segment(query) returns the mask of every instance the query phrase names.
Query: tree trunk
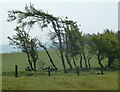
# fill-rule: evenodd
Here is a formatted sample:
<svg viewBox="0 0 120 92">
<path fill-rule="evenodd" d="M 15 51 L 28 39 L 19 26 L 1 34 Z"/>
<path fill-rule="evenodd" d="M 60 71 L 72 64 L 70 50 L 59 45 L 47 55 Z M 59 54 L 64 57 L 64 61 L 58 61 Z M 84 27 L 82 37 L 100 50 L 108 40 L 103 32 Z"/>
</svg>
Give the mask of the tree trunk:
<svg viewBox="0 0 120 92">
<path fill-rule="evenodd" d="M 51 21 L 54 29 L 57 35 L 59 43 L 60 48 L 60 52 L 62 64 L 64 69 L 64 72 L 67 73 L 66 67 L 65 64 L 64 57 L 62 49 L 63 49 L 61 37 L 60 31 L 62 30 L 59 29 L 59 25 L 56 20 L 55 22 L 53 21 Z M 56 21 L 56 25 L 55 23 Z M 56 27 L 57 27 L 57 28 L 56 29 Z"/>
<path fill-rule="evenodd" d="M 32 62 L 34 63 L 34 71 L 36 71 L 36 61 Z"/>
<path fill-rule="evenodd" d="M 108 66 L 110 69 L 112 62 L 113 64 L 113 60 L 115 60 L 111 57 L 108 57 Z"/>
<path fill-rule="evenodd" d="M 82 68 L 82 54 L 80 54 L 80 68 Z"/>
<path fill-rule="evenodd" d="M 67 73 L 67 72 L 64 60 L 63 52 L 60 50 L 61 57 L 62 65 L 63 63 L 64 72 Z"/>
<path fill-rule="evenodd" d="M 87 62 L 84 52 L 83 54 L 82 52 L 85 63 L 85 67 L 88 68 Z"/>
<path fill-rule="evenodd" d="M 101 62 L 100 55 L 98 53 L 98 62 L 100 66 L 100 67 L 104 67 L 102 63 Z"/>
<path fill-rule="evenodd" d="M 68 54 L 66 50 L 65 56 L 68 64 L 71 70 L 73 68 L 70 61 L 70 56 L 69 58 Z M 65 37 L 66 41 L 66 49 L 68 50 L 69 49 L 69 45 L 67 41 L 68 41 L 68 35 L 66 33 Z"/>
<path fill-rule="evenodd" d="M 45 50 L 49 58 L 51 63 L 56 70 L 58 70 L 58 69 L 55 65 L 48 51 L 47 50 L 46 48 Z"/>
<path fill-rule="evenodd" d="M 89 68 L 91 68 L 90 59 L 88 59 L 88 64 Z"/>
<path fill-rule="evenodd" d="M 73 56 L 73 62 L 76 69 L 76 63 L 74 58 Z"/>
<path fill-rule="evenodd" d="M 60 36 L 58 36 L 60 48 L 61 60 L 63 65 L 64 71 L 66 74 L 67 72 L 66 67 L 64 59 L 63 50 L 62 52 L 63 49 L 61 39 L 60 34 L 57 34 Z"/>
<path fill-rule="evenodd" d="M 71 66 L 70 60 L 67 54 L 67 52 L 65 56 L 67 61 L 67 62 L 70 68 L 71 70 L 72 68 L 72 64 Z"/>
<path fill-rule="evenodd" d="M 90 60 L 91 60 L 94 55 L 95 54 L 90 54 L 92 55 L 89 55 L 87 59 L 88 59 L 88 65 L 90 69 L 91 67 Z"/>
<path fill-rule="evenodd" d="M 29 53 L 26 53 L 28 58 L 29 66 L 30 64 L 31 72 L 33 70 L 32 61 L 31 63 Z"/>
<path fill-rule="evenodd" d="M 98 57 L 98 62 L 100 66 L 101 72 L 102 75 L 103 73 L 104 67 L 102 63 L 101 64 L 102 59 L 100 57 L 100 52 L 99 50 Z"/>
<path fill-rule="evenodd" d="M 63 50 L 62 52 L 63 48 L 62 43 L 60 35 L 60 31 L 58 34 L 57 32 L 59 42 L 60 50 L 59 48 L 60 51 L 61 59 L 63 66 L 65 74 L 66 72 L 67 74 L 67 71 L 64 59 Z"/>
<path fill-rule="evenodd" d="M 55 65 L 48 51 L 46 47 L 39 42 L 39 46 L 43 48 L 48 56 L 48 57 L 50 61 L 50 62 L 55 69 L 58 70 L 58 69 Z"/>
<path fill-rule="evenodd" d="M 103 73 L 104 67 L 101 62 L 101 60 L 98 60 L 100 66 L 101 72 L 101 74 L 105 74 Z"/>
</svg>

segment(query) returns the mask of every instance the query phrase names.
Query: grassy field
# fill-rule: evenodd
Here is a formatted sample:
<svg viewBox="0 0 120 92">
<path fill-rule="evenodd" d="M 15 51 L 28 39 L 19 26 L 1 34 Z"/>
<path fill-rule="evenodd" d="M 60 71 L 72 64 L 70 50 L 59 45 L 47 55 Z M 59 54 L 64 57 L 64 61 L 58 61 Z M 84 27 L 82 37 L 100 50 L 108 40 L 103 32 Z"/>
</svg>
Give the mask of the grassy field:
<svg viewBox="0 0 120 92">
<path fill-rule="evenodd" d="M 27 58 L 25 53 L 4 53 L 6 54 L 2 54 L 2 71 L 12 71 L 14 70 L 14 66 L 17 65 L 19 66 L 19 70 L 22 71 L 24 71 L 27 65 L 28 65 Z M 49 61 L 49 59 L 44 51 L 39 51 L 39 58 L 37 63 L 37 67 L 39 70 L 42 66 L 43 61 L 45 63 L 44 67 L 45 65 L 45 67 L 51 65 Z M 63 67 L 61 67 L 62 65 L 60 58 L 60 56 L 58 52 L 59 51 L 51 50 L 49 51 L 54 62 L 59 69 L 63 69 Z M 99 65 L 95 56 L 90 62 L 91 62 L 91 67 L 99 67 Z M 79 58 L 77 58 L 76 61 L 77 66 L 79 66 Z M 101 62 L 105 65 L 106 65 L 107 61 L 106 63 L 106 59 Z M 68 64 L 66 63 L 67 68 L 69 68 Z M 71 62 L 74 67 L 73 62 L 73 61 L 71 61 Z M 83 62 L 83 66 L 84 68 L 84 64 Z"/>
<path fill-rule="evenodd" d="M 12 53 L 2 54 L 2 73 L 3 71 L 2 80 L 2 89 L 5 90 L 117 90 L 118 88 L 118 71 L 107 71 L 103 72 L 106 74 L 102 75 L 97 75 L 98 71 L 99 73 L 100 71 L 95 69 L 87 70 L 81 70 L 79 76 L 76 75 L 75 70 L 71 71 L 69 71 L 66 75 L 63 71 L 63 67 L 61 67 L 61 64 L 58 52 L 57 52 L 54 50 L 50 50 L 51 55 L 56 65 L 60 70 L 57 72 L 51 72 L 51 76 L 47 76 L 47 71 L 42 71 L 41 68 L 43 66 L 42 63 L 45 62 L 45 66 L 46 66 L 50 65 L 49 60 L 45 52 L 44 51 L 40 51 L 39 54 L 39 59 L 37 64 L 38 70 L 37 72 L 32 72 L 24 71 L 26 66 L 27 66 L 27 59 L 25 54 L 23 53 Z M 19 66 L 19 73 L 18 78 L 15 78 L 14 75 L 14 66 L 17 65 Z M 99 67 L 95 57 L 91 60 L 91 66 L 94 68 Z M 79 64 L 79 59 L 76 59 L 76 62 L 78 66 Z M 106 58 L 102 63 L 105 65 L 106 65 Z M 66 63 L 68 69 L 69 68 L 67 64 Z"/>
<path fill-rule="evenodd" d="M 47 75 L 43 75 L 37 76 L 39 75 L 34 75 L 27 77 L 29 76 L 22 76 L 17 78 L 9 76 L 4 76 L 3 79 L 3 90 L 117 90 L 118 88 L 118 80 L 117 73 L 115 72 L 113 73 L 109 73 L 104 75 L 88 74 L 82 74 L 79 76 L 78 76 L 75 74 L 56 75 L 51 75 L 49 78 Z"/>
</svg>

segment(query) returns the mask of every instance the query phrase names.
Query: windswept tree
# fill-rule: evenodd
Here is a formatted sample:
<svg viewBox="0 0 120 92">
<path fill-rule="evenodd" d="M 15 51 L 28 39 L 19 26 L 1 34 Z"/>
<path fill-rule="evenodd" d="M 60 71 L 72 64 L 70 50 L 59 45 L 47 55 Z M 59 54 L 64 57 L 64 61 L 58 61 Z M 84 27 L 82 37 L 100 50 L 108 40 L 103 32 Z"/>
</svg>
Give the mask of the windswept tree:
<svg viewBox="0 0 120 92">
<path fill-rule="evenodd" d="M 104 43 L 102 44 L 103 39 L 102 38 L 102 34 L 97 34 L 99 35 L 92 35 L 91 41 L 92 45 L 92 50 L 93 48 L 95 52 L 96 50 L 96 54 L 94 55 L 96 55 L 98 60 L 98 64 L 100 65 L 101 70 L 101 74 L 103 74 L 104 64 L 103 66 L 102 61 L 105 57 L 105 53 L 103 47 L 104 49 Z"/>
<path fill-rule="evenodd" d="M 84 35 L 85 39 L 86 46 L 85 47 L 86 51 L 85 55 L 86 53 L 86 58 L 88 65 L 89 68 L 91 68 L 91 64 L 90 61 L 93 57 L 95 54 L 96 53 L 95 48 L 92 47 L 92 42 L 91 37 L 92 39 L 92 35 L 88 34 L 86 34 Z"/>
<path fill-rule="evenodd" d="M 16 27 L 15 32 L 16 30 L 16 35 L 14 35 L 11 37 L 8 36 L 9 41 L 11 45 L 16 45 L 20 50 L 21 48 L 22 52 L 26 53 L 28 60 L 28 62 L 30 66 L 30 70 L 33 71 L 33 70 L 36 71 L 36 63 L 38 59 L 38 55 L 37 50 L 38 46 L 37 48 L 37 39 L 35 38 L 31 38 L 27 32 L 22 29 L 21 29 L 18 27 Z"/>
<path fill-rule="evenodd" d="M 64 38 L 64 42 L 63 40 L 64 46 L 64 50 L 67 61 L 70 67 L 71 67 L 70 58 L 74 59 L 73 60 L 73 62 L 76 69 L 77 66 L 75 61 L 75 57 L 80 53 L 80 48 L 79 41 L 81 36 L 81 32 L 79 32 L 79 26 L 76 24 L 78 23 L 71 20 L 67 20 L 69 19 L 62 21 L 64 25 L 64 36 L 63 34 Z"/>
<path fill-rule="evenodd" d="M 25 11 L 15 10 L 9 11 L 8 17 L 8 21 L 11 21 L 9 22 L 16 20 L 18 21 L 16 22 L 20 25 L 18 26 L 23 28 L 28 27 L 30 28 L 33 27 L 34 23 L 35 24 L 39 25 L 42 30 L 44 30 L 44 28 L 50 27 L 50 29 L 54 30 L 54 31 L 56 34 L 59 44 L 59 49 L 61 57 L 61 59 L 65 74 L 67 72 L 64 59 L 63 51 L 62 49 L 63 47 L 61 35 L 63 31 L 61 27 L 61 25 L 60 18 L 56 17 L 53 16 L 53 15 L 43 12 L 45 11 L 35 9 L 33 4 L 29 4 L 31 5 L 29 6 L 26 5 L 25 7 Z"/>
</svg>

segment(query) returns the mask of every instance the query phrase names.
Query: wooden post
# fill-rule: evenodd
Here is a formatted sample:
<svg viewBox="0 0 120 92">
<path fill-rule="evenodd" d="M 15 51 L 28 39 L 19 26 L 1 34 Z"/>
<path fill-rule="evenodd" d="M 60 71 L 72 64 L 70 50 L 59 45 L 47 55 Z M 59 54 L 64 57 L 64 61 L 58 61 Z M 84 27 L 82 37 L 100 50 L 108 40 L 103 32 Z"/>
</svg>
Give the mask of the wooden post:
<svg viewBox="0 0 120 92">
<path fill-rule="evenodd" d="M 50 76 L 50 69 L 48 69 L 48 76 Z"/>
<path fill-rule="evenodd" d="M 77 74 L 79 77 L 79 65 L 76 69 Z"/>
<path fill-rule="evenodd" d="M 15 65 L 15 77 L 18 77 L 18 65 Z"/>
</svg>

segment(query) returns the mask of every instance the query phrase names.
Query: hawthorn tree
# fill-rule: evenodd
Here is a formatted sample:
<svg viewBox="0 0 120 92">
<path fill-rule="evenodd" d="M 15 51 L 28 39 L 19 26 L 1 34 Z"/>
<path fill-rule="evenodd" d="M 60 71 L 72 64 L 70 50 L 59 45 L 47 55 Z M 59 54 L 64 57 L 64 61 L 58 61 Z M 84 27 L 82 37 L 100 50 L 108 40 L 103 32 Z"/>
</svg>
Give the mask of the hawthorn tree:
<svg viewBox="0 0 120 92">
<path fill-rule="evenodd" d="M 33 70 L 36 71 L 36 63 L 38 59 L 38 55 L 37 50 L 38 46 L 37 48 L 37 39 L 35 38 L 31 38 L 27 32 L 22 29 L 21 29 L 18 27 L 16 27 L 15 32 L 16 30 L 16 35 L 14 35 L 11 37 L 8 36 L 9 41 L 11 45 L 16 45 L 20 50 L 21 48 L 22 52 L 26 53 L 28 60 L 28 62 L 30 66 L 30 70 L 33 71 Z"/>
<path fill-rule="evenodd" d="M 103 49 L 105 54 L 106 54 L 106 56 L 108 59 L 108 67 L 110 68 L 115 59 L 119 58 L 118 57 L 118 54 L 120 50 L 118 48 L 118 38 L 116 34 L 116 33 L 111 30 L 107 29 L 105 29 L 102 36 L 103 39 L 102 44 L 105 46 L 101 49 Z"/>
<path fill-rule="evenodd" d="M 72 57 L 75 68 L 77 67 L 75 60 L 76 56 L 78 55 L 82 56 L 81 55 L 82 53 L 81 44 L 80 46 L 80 41 L 82 37 L 82 32 L 79 32 L 79 26 L 76 24 L 78 23 L 71 20 L 67 20 L 69 19 L 62 21 L 64 25 L 64 50 L 66 55 L 65 55 L 67 60 L 68 60 L 67 62 L 69 61 L 70 63 L 70 59 L 69 60 L 68 58 L 69 55 L 69 59 L 70 58 Z M 81 64 L 82 58 L 83 57 L 80 57 L 80 64 Z"/>
<path fill-rule="evenodd" d="M 111 30 L 107 29 L 105 29 L 103 33 L 97 35 L 93 35 L 92 37 L 91 44 L 92 42 L 92 47 L 97 54 L 96 54 L 98 58 L 98 62 L 102 69 L 104 67 L 101 62 L 104 58 L 108 58 L 108 65 L 106 65 L 110 68 L 112 64 L 115 60 L 116 59 L 118 58 L 118 51 L 120 51 L 118 47 L 118 38 L 116 34 L 116 33 Z"/>
<path fill-rule="evenodd" d="M 91 41 L 92 45 L 91 48 L 92 46 L 92 50 L 93 48 L 95 52 L 96 50 L 96 54 L 94 55 L 96 55 L 98 60 L 98 64 L 100 65 L 101 73 L 102 75 L 103 73 L 104 66 L 101 61 L 105 58 L 105 53 L 103 47 L 104 49 L 104 44 L 102 44 L 102 40 L 103 42 L 102 38 L 102 34 L 97 34 L 99 35 L 92 35 Z"/>
</svg>

